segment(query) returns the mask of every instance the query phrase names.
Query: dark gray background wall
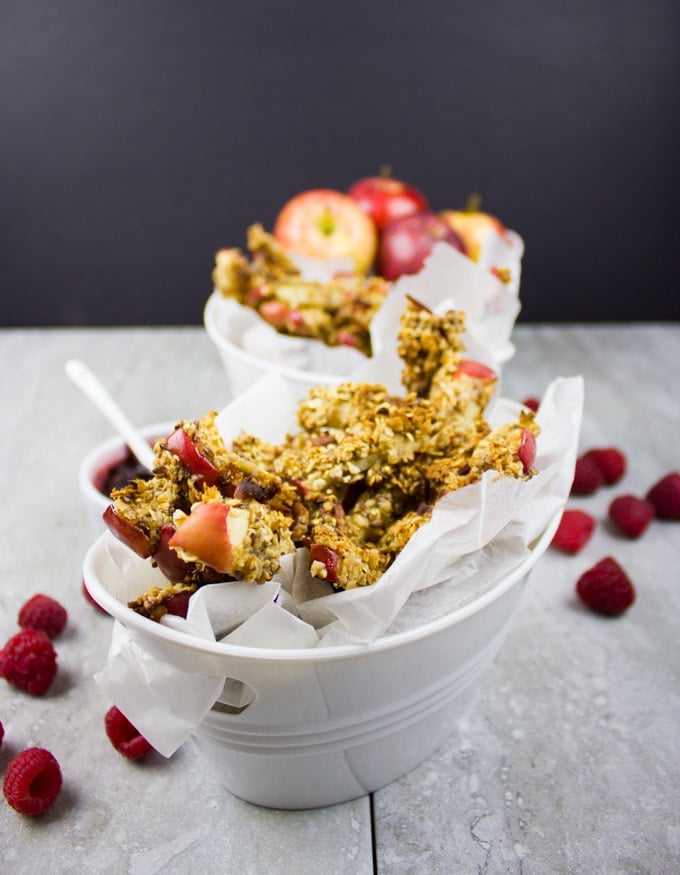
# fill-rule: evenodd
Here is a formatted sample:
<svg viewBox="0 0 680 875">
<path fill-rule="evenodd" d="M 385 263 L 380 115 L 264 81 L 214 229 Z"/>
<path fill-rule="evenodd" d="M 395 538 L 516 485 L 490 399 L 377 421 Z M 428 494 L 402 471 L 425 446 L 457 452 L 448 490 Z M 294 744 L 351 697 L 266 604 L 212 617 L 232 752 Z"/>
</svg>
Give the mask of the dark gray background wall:
<svg viewBox="0 0 680 875">
<path fill-rule="evenodd" d="M 435 208 L 461 208 L 470 192 L 481 192 L 484 206 L 526 238 L 521 321 L 582 321 L 667 320 L 680 318 L 678 238 L 678 148 L 680 144 L 680 4 L 675 0 L 568 0 L 370 2 L 193 2 L 177 0 L 35 0 L 3 3 L 0 9 L 0 325 L 199 324 L 208 293 L 215 249 L 244 244 L 246 226 L 257 219 L 270 228 L 282 203 L 298 191 L 321 186 L 342 189 L 385 164 L 427 192 Z"/>
</svg>

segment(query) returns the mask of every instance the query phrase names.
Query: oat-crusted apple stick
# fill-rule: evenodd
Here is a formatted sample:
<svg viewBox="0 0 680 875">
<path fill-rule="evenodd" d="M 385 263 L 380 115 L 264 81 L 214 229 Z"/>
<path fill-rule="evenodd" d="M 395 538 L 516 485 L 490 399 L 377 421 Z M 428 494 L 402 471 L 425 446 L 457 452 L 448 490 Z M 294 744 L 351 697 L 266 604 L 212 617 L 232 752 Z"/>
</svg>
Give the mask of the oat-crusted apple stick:
<svg viewBox="0 0 680 875">
<path fill-rule="evenodd" d="M 342 524 L 344 530 L 354 543 L 378 542 L 392 524 L 412 508 L 423 503 L 421 494 L 408 495 L 394 485 L 381 489 L 366 489 L 357 496 L 343 513 Z"/>
<path fill-rule="evenodd" d="M 136 599 L 131 601 L 128 606 L 137 612 L 154 620 L 158 620 L 167 613 L 185 616 L 189 597 L 198 589 L 198 584 L 175 584 L 169 583 L 164 587 L 152 587 Z"/>
<path fill-rule="evenodd" d="M 277 446 L 251 435 L 242 435 L 226 448 L 216 427 L 214 411 L 198 420 L 180 422 L 171 435 L 156 444 L 157 464 L 151 481 L 135 481 L 117 492 L 107 521 L 114 532 L 135 551 L 156 563 L 170 581 L 170 587 L 145 594 L 132 607 L 157 619 L 177 595 L 186 598 L 187 589 L 223 578 L 262 582 L 277 572 L 282 555 L 304 545 L 310 548 L 310 572 L 342 589 L 370 585 L 388 568 L 415 531 L 427 521 L 439 495 L 477 481 L 488 470 L 519 478 L 532 477 L 537 427 L 532 414 L 523 412 L 515 422 L 491 430 L 483 414 L 496 382 L 496 374 L 485 365 L 462 358 L 462 315 L 452 312 L 439 317 L 412 301 L 403 319 L 400 341 L 409 393 L 395 398 L 382 385 L 347 383 L 312 390 L 297 410 L 299 429 Z M 417 357 L 418 342 L 423 343 L 422 362 Z"/>
<path fill-rule="evenodd" d="M 437 412 L 438 420 L 428 452 L 433 455 L 453 455 L 461 448 L 480 439 L 489 430 L 483 414 L 497 385 L 497 374 L 485 364 L 463 358 L 465 348 L 462 338 L 465 320 L 463 312 L 453 311 L 438 315 L 410 297 L 402 314 L 398 342 L 398 351 L 404 363 L 402 382 L 406 388 L 429 401 Z"/>
<path fill-rule="evenodd" d="M 193 505 L 187 514 L 178 509 L 174 517 L 176 529 L 168 544 L 183 561 L 205 567 L 233 579 L 262 583 L 272 577 L 279 568 L 281 556 L 294 551 L 295 547 L 290 532 L 291 518 L 255 500 L 224 499 L 215 489 L 205 494 L 203 501 Z"/>
<path fill-rule="evenodd" d="M 338 275 L 326 282 L 304 280 L 277 240 L 256 223 L 248 229 L 248 247 L 251 253 L 251 261 L 237 248 L 225 249 L 216 252 L 213 282 L 221 294 L 255 310 L 278 331 L 290 335 L 317 339 L 330 346 L 349 345 L 370 356 L 370 341 L 369 324 L 387 294 L 389 283 L 381 277 L 353 273 Z"/>
<path fill-rule="evenodd" d="M 143 558 L 150 558 L 172 582 L 203 584 L 231 576 L 255 575 L 253 579 L 261 579 L 264 567 L 273 574 L 271 563 L 262 566 L 238 557 L 232 564 L 222 562 L 215 565 L 199 551 L 188 549 L 180 551 L 181 541 L 173 540 L 178 524 L 197 505 L 224 505 L 230 501 L 235 507 L 230 523 L 233 530 L 237 519 L 244 519 L 243 507 L 249 508 L 249 520 L 253 530 L 269 528 L 262 538 L 277 546 L 265 549 L 266 558 L 271 559 L 272 551 L 288 552 L 292 548 L 291 536 L 301 537 L 306 530 L 306 509 L 301 505 L 299 492 L 294 484 L 282 481 L 255 460 L 240 456 L 226 448 L 215 426 L 215 414 L 211 411 L 198 421 L 181 421 L 169 437 L 156 443 L 154 475 L 149 481 L 135 480 L 112 493 L 113 503 L 105 512 L 105 520 L 114 534 Z M 213 522 L 222 514 L 226 526 L 224 510 L 211 510 L 204 518 L 205 523 Z M 217 539 L 218 549 L 226 550 L 236 535 L 232 532 L 231 538 Z M 261 509 L 265 509 L 272 515 L 265 525 Z M 256 545 L 255 534 L 244 535 L 252 546 Z M 282 539 L 282 519 L 290 532 Z M 215 533 L 215 526 L 206 525 L 206 530 Z"/>
<path fill-rule="evenodd" d="M 254 223 L 247 229 L 247 245 L 252 257 L 251 268 L 253 272 L 261 278 L 276 279 L 299 277 L 300 272 L 283 247 L 273 235 L 266 232 L 260 223 Z"/>
<path fill-rule="evenodd" d="M 518 421 L 504 424 L 492 430 L 465 452 L 432 461 L 426 468 L 425 475 L 435 498 L 447 492 L 454 491 L 478 481 L 486 471 L 497 471 L 500 476 L 510 476 L 520 479 L 527 479 L 535 473 L 533 466 L 536 452 L 535 438 L 539 431 L 539 425 L 535 422 L 533 413 L 521 411 Z"/>
<path fill-rule="evenodd" d="M 337 589 L 349 589 L 372 584 L 394 560 L 414 532 L 429 519 L 431 507 L 393 489 L 373 494 L 369 491 L 359 498 L 348 514 L 328 514 L 312 524 L 310 534 L 310 575 L 328 581 Z M 416 505 L 418 509 L 410 510 L 406 508 Z"/>
<path fill-rule="evenodd" d="M 349 421 L 345 429 L 330 429 L 326 434 L 327 440 L 320 441 L 317 433 L 310 440 L 301 434 L 294 438 L 274 461 L 274 470 L 283 479 L 294 477 L 302 482 L 310 497 L 321 501 L 333 496 L 341 500 L 347 487 L 354 483 L 364 482 L 372 487 L 383 483 L 397 485 L 406 492 L 412 492 L 421 478 L 413 464 L 418 454 L 426 451 L 436 423 L 435 411 L 425 400 L 412 397 L 406 401 L 378 393 L 369 404 L 371 393 L 364 386 L 367 402 L 360 416 Z M 347 384 L 325 389 L 316 396 L 329 411 L 336 407 L 336 398 L 341 405 L 351 387 Z"/>
<path fill-rule="evenodd" d="M 401 376 L 402 383 L 408 392 L 414 392 L 421 397 L 428 397 L 434 376 L 446 368 L 451 375 L 455 370 L 464 350 L 462 335 L 464 328 L 464 313 L 452 310 L 442 316 L 438 316 L 425 306 L 410 296 L 401 315 L 397 351 L 404 364 Z"/>
<path fill-rule="evenodd" d="M 417 529 L 429 520 L 433 505 L 423 501 L 417 508 L 408 509 L 408 497 L 404 495 L 397 514 L 394 501 L 385 493 L 381 493 L 382 502 L 365 498 L 363 504 L 359 500 L 351 513 L 332 520 L 326 519 L 311 528 L 310 572 L 312 576 L 327 580 L 337 589 L 349 589 L 374 583 L 400 552 Z M 490 432 L 467 456 L 439 459 L 431 463 L 426 472 L 427 485 L 434 495 L 433 502 L 443 494 L 477 482 L 487 470 L 496 470 L 500 475 L 526 479 L 534 473 L 535 442 L 534 436 L 538 429 L 532 415 L 522 413 L 518 422 L 506 424 Z M 369 541 L 372 522 L 376 528 L 373 543 Z"/>
<path fill-rule="evenodd" d="M 373 544 L 358 545 L 339 527 L 327 520 L 316 524 L 311 531 L 310 562 L 310 572 L 313 577 L 328 581 L 337 589 L 350 589 L 370 585 L 378 579 L 393 558 Z"/>
</svg>

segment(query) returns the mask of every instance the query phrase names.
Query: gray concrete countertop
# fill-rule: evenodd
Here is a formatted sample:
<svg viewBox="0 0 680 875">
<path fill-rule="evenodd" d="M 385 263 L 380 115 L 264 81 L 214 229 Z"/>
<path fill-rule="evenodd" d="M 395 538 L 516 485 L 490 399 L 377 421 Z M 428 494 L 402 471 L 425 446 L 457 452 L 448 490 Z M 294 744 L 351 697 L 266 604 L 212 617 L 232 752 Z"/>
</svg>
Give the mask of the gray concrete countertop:
<svg viewBox="0 0 680 875">
<path fill-rule="evenodd" d="M 0 773 L 22 748 L 38 744 L 53 751 L 63 770 L 64 788 L 54 808 L 39 818 L 23 818 L 0 799 L 0 872 L 15 875 L 41 870 L 52 873 L 356 873 L 586 873 L 666 875 L 680 866 L 680 648 L 677 627 L 680 610 L 680 524 L 655 521 L 638 542 L 618 537 L 605 522 L 608 504 L 617 493 L 642 493 L 667 471 L 680 469 L 680 325 L 608 326 L 518 326 L 514 337 L 518 354 L 505 367 L 503 394 L 517 399 L 540 394 L 555 376 L 584 375 L 586 391 L 581 447 L 617 445 L 626 452 L 630 466 L 623 482 L 571 503 L 598 517 L 596 534 L 580 554 L 568 557 L 550 549 L 535 568 L 503 649 L 465 704 L 447 742 L 436 754 L 404 778 L 366 798 L 320 810 L 287 812 L 263 809 L 238 800 L 216 782 L 190 740 L 168 761 L 155 754 L 140 764 L 124 760 L 107 741 L 102 721 L 109 704 L 92 680 L 108 651 L 112 620 L 94 610 L 81 595 L 81 564 L 92 537 L 75 480 L 79 461 L 112 430 L 64 375 L 63 362 L 75 356 L 88 362 L 137 424 L 198 416 L 229 401 L 229 389 L 217 354 L 202 329 L 7 329 L 0 331 L 0 405 L 4 415 L 3 463 L 0 467 L 2 571 L 0 591 L 0 646 L 17 630 L 16 615 L 25 598 L 40 590 L 56 596 L 69 611 L 69 627 L 56 642 L 60 669 L 50 694 L 37 699 L 0 682 L 0 719 L 5 727 Z M 615 556 L 637 586 L 637 601 L 623 617 L 608 620 L 582 609 L 574 598 L 574 583 L 584 570 L 606 555 Z"/>
</svg>

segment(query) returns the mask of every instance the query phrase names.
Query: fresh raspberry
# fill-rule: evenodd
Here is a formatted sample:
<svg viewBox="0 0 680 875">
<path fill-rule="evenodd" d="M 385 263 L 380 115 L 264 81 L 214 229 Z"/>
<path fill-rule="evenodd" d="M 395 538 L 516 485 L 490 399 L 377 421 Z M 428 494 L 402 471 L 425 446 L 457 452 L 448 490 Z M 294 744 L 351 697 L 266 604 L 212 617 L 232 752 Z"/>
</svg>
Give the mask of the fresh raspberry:
<svg viewBox="0 0 680 875">
<path fill-rule="evenodd" d="M 596 525 L 596 519 L 582 510 L 564 510 L 560 523 L 552 541 L 553 546 L 565 552 L 573 554 L 579 552 L 590 538 Z"/>
<path fill-rule="evenodd" d="M 38 815 L 50 808 L 59 794 L 62 784 L 62 773 L 58 762 L 52 753 L 42 748 L 35 747 L 24 750 L 9 763 L 3 782 L 3 792 L 8 803 L 20 813 L 28 815 Z"/>
<path fill-rule="evenodd" d="M 40 630 L 24 629 L 12 637 L 0 652 L 0 677 L 4 677 L 11 684 L 33 695 L 42 695 L 49 689 L 57 670 L 57 655 L 49 638 Z"/>
<path fill-rule="evenodd" d="M 655 508 L 657 517 L 666 520 L 680 520 L 680 472 L 671 472 L 658 481 L 648 492 L 646 496 L 647 500 L 651 501 Z"/>
<path fill-rule="evenodd" d="M 153 749 L 150 744 L 116 706 L 112 706 L 105 716 L 105 727 L 107 736 L 116 750 L 124 756 L 131 759 L 138 759 Z"/>
<path fill-rule="evenodd" d="M 624 476 L 627 466 L 627 461 L 625 456 L 619 449 L 612 447 L 605 448 L 594 448 L 585 453 L 583 457 L 593 460 L 599 468 L 602 473 L 605 483 L 611 485 L 617 482 Z"/>
<path fill-rule="evenodd" d="M 61 604 L 49 596 L 41 594 L 36 594 L 23 605 L 18 616 L 18 623 L 21 628 L 29 628 L 43 631 L 51 639 L 57 637 L 63 629 L 67 621 L 67 612 Z"/>
<path fill-rule="evenodd" d="M 619 564 L 612 557 L 606 557 L 581 575 L 577 582 L 576 587 L 577 594 L 588 607 L 595 611 L 606 615 L 615 616 L 622 613 L 634 603 L 636 595 L 633 585 Z"/>
<path fill-rule="evenodd" d="M 599 489 L 605 482 L 604 476 L 600 468 L 593 458 L 584 455 L 577 459 L 575 467 L 574 478 L 571 489 L 571 493 L 575 495 L 590 495 Z"/>
<path fill-rule="evenodd" d="M 609 507 L 608 515 L 613 524 L 628 538 L 638 538 L 643 534 L 654 517 L 655 513 L 654 505 L 649 501 L 631 494 L 620 495 L 612 501 Z"/>
<path fill-rule="evenodd" d="M 534 411 L 537 411 L 540 405 L 540 399 L 532 396 L 529 396 L 522 401 L 522 405 Z"/>
</svg>

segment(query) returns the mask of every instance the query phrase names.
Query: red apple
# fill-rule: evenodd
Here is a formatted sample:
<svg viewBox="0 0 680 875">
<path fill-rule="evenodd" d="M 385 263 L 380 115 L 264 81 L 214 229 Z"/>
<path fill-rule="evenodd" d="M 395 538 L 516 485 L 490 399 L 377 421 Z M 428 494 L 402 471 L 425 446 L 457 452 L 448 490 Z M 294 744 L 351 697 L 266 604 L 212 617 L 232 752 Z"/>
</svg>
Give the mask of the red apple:
<svg viewBox="0 0 680 875">
<path fill-rule="evenodd" d="M 337 551 L 323 544 L 312 544 L 310 548 L 310 567 L 315 563 L 319 563 L 324 567 L 325 571 L 323 575 L 317 575 L 331 583 L 337 582 L 338 576 L 339 557 Z"/>
<path fill-rule="evenodd" d="M 386 175 L 363 178 L 357 181 L 349 189 L 349 194 L 373 220 L 379 231 L 387 224 L 397 219 L 420 212 L 429 211 L 429 204 L 424 194 L 414 186 Z"/>
<path fill-rule="evenodd" d="M 298 194 L 286 203 L 276 218 L 273 231 L 274 235 L 284 248 L 310 258 L 326 259 L 345 258 L 352 259 L 356 272 L 365 272 L 372 266 L 377 248 L 377 232 L 373 222 L 354 199 L 346 194 L 331 189 L 315 189 Z"/>
<path fill-rule="evenodd" d="M 381 232 L 378 256 L 378 272 L 386 279 L 393 280 L 404 274 L 415 274 L 421 269 L 425 260 L 436 243 L 442 241 L 447 243 L 465 254 L 465 247 L 459 236 L 433 212 L 421 212 L 394 221 L 385 226 Z"/>
<path fill-rule="evenodd" d="M 439 213 L 440 218 L 464 241 L 467 254 L 473 261 L 478 261 L 481 247 L 491 230 L 503 237 L 507 237 L 507 232 L 505 226 L 498 218 L 488 213 L 483 212 L 472 206 L 464 210 L 444 210 Z"/>
</svg>

